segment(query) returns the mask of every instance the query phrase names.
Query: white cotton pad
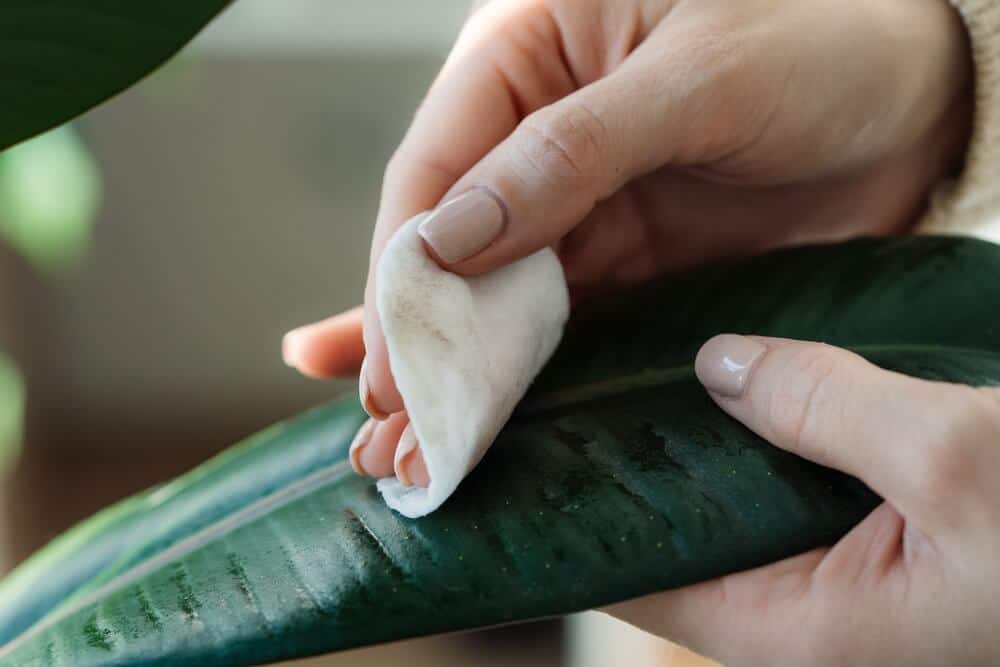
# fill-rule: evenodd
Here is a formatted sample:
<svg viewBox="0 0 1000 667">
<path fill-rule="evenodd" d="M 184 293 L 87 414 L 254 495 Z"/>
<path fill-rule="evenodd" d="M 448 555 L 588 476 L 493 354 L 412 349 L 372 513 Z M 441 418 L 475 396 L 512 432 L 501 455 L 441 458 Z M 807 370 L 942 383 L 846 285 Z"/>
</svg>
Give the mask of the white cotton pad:
<svg viewBox="0 0 1000 667">
<path fill-rule="evenodd" d="M 549 248 L 484 276 L 465 278 L 441 269 L 426 253 L 417 229 L 426 213 L 408 221 L 392 238 L 376 265 L 376 304 L 387 345 L 391 369 L 420 446 L 431 481 L 428 488 L 404 486 L 396 477 L 381 479 L 377 485 L 389 507 L 412 519 L 425 515 L 442 505 L 483 456 L 540 370 L 556 349 L 569 313 L 569 297 L 561 265 Z"/>
</svg>

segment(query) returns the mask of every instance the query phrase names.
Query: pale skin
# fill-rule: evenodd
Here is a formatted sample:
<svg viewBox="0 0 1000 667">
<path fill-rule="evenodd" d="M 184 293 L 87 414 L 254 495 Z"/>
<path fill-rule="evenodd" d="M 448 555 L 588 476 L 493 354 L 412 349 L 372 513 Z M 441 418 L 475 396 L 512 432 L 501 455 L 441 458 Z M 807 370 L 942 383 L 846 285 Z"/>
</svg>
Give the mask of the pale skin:
<svg viewBox="0 0 1000 667">
<path fill-rule="evenodd" d="M 719 258 L 750 254 L 783 245 L 907 231 L 919 214 L 933 185 L 956 169 L 967 141 L 971 101 L 969 47 L 959 18 L 944 0 L 495 0 L 475 10 L 387 168 L 371 251 L 373 267 L 391 234 L 414 214 L 431 209 L 442 223 L 422 230 L 428 251 L 445 269 L 465 276 L 488 272 L 549 245 L 558 251 L 575 301 Z M 763 568 L 617 606 L 610 612 L 730 664 L 976 664 L 998 659 L 1000 647 L 992 631 L 1000 617 L 989 590 L 1000 570 L 993 556 L 1000 541 L 1000 503 L 990 495 L 1000 463 L 1000 394 L 995 390 L 925 382 L 884 371 L 843 350 L 792 341 L 722 335 L 706 344 L 697 361 L 698 376 L 720 407 L 778 446 L 860 477 L 887 501 L 836 545 Z M 409 421 L 392 376 L 372 300 L 374 276 L 370 271 L 365 306 L 289 333 L 284 343 L 285 360 L 309 376 L 324 378 L 360 373 L 363 401 L 371 416 L 351 450 L 358 472 L 424 486 L 430 482 L 418 448 L 406 458 L 394 454 Z"/>
</svg>

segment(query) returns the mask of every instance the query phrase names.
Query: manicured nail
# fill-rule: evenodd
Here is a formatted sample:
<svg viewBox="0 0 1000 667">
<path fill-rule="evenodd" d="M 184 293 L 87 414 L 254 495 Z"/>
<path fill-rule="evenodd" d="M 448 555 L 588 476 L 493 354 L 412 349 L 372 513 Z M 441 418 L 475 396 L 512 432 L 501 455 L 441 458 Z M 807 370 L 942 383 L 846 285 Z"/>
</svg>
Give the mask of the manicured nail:
<svg viewBox="0 0 1000 667">
<path fill-rule="evenodd" d="M 285 334 L 282 340 L 282 355 L 284 363 L 291 368 L 298 368 L 301 360 L 302 338 L 301 333 L 301 329 L 295 329 Z"/>
<path fill-rule="evenodd" d="M 418 442 L 412 428 L 412 425 L 408 425 L 404 430 L 401 436 L 395 453 L 394 462 L 394 469 L 396 476 L 403 485 L 411 487 L 413 483 L 409 473 L 409 465 L 418 450 Z"/>
<path fill-rule="evenodd" d="M 730 334 L 724 334 L 713 337 L 701 349 L 696 357 L 695 366 L 696 374 L 700 381 L 710 392 L 729 398 L 738 398 L 742 393 L 755 364 L 767 349 L 764 345 L 747 337 Z"/>
<path fill-rule="evenodd" d="M 376 425 L 376 422 L 372 419 L 368 419 L 361 427 L 355 436 L 351 444 L 349 451 L 349 459 L 352 467 L 358 474 L 363 475 L 367 474 L 360 462 L 360 457 L 361 451 L 370 441 Z"/>
<path fill-rule="evenodd" d="M 370 389 L 367 377 L 366 369 L 367 359 L 363 361 L 359 376 L 359 395 L 363 408 L 369 416 L 378 421 L 383 421 L 388 418 L 389 414 L 380 410 L 375 402 Z"/>
<path fill-rule="evenodd" d="M 449 264 L 461 262 L 479 253 L 493 242 L 500 234 L 505 224 L 505 211 L 499 200 L 484 188 L 475 188 L 444 203 L 429 215 L 419 226 L 418 232 L 440 259 Z"/>
</svg>

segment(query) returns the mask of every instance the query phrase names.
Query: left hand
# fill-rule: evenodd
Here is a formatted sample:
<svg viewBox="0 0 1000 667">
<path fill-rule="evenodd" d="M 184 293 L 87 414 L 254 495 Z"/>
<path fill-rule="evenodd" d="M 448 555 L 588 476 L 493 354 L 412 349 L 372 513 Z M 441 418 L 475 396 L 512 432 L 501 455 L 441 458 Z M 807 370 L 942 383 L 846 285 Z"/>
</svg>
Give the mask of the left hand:
<svg viewBox="0 0 1000 667">
<path fill-rule="evenodd" d="M 969 50 L 961 20 L 946 0 L 545 0 L 490 2 L 472 15 L 386 171 L 369 266 L 373 267 L 394 230 L 418 212 L 438 208 L 424 223 L 426 243 L 445 269 L 467 277 L 488 272 L 551 245 L 558 250 L 572 295 L 579 298 L 636 284 L 664 272 L 789 244 L 904 232 L 920 212 L 931 185 L 953 169 L 964 148 L 971 100 Z M 396 449 L 409 418 L 392 376 L 380 323 L 373 306 L 374 274 L 369 273 L 362 345 L 361 310 L 289 333 L 284 345 L 287 362 L 309 375 L 330 377 L 352 371 L 364 354 L 360 383 L 366 409 L 376 421 L 365 426 L 353 450 L 358 471 L 422 485 L 428 481 L 419 448 Z"/>
<path fill-rule="evenodd" d="M 1000 657 L 1000 513 L 1000 390 L 919 380 L 878 368 L 851 352 L 823 345 L 771 338 L 721 335 L 706 343 L 696 361 L 697 375 L 719 407 L 777 446 L 860 478 L 886 500 L 834 546 L 817 549 L 775 564 L 606 608 L 610 614 L 730 665 L 996 665 Z"/>
</svg>

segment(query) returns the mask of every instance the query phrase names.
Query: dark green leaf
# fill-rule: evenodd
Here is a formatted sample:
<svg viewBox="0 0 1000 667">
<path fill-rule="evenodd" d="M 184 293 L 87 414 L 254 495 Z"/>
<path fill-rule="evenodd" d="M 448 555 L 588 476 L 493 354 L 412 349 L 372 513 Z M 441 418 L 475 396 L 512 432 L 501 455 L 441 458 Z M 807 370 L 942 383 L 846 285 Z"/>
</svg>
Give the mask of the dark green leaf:
<svg viewBox="0 0 1000 667">
<path fill-rule="evenodd" d="M 4 0 L 0 5 L 0 79 L 3 83 L 3 102 L 0 106 L 0 150 L 67 121 L 132 85 L 171 57 L 232 0 Z"/>
<path fill-rule="evenodd" d="M 348 401 L 306 413 L 293 422 L 275 426 L 220 455 L 176 481 L 124 501 L 104 511 L 59 537 L 0 584 L 0 645 L 10 640 L 71 594 L 96 586 L 102 579 L 101 573 L 119 571 L 178 541 L 224 516 L 268 495 L 313 471 L 344 459 L 348 442 L 362 422 L 359 407 Z"/>
<path fill-rule="evenodd" d="M 0 650 L 0 666 L 237 665 L 264 662 L 406 637 L 571 612 L 761 564 L 836 540 L 878 502 L 859 482 L 772 448 L 716 408 L 695 381 L 690 363 L 700 343 L 721 330 L 823 340 L 854 348 L 882 365 L 920 376 L 980 384 L 1000 384 L 1000 247 L 970 240 L 918 238 L 791 250 L 677 277 L 637 291 L 621 303 L 579 319 L 558 353 L 483 462 L 442 509 L 424 520 L 407 520 L 386 509 L 370 482 L 353 476 L 342 455 L 361 414 L 353 400 L 316 412 L 173 483 L 171 494 L 149 507 L 147 497 L 132 502 L 84 540 L 85 526 L 57 552 L 44 551 L 0 592 L 4 619 L 43 618 Z M 68 580 L 61 570 L 96 543 L 106 550 Z M 301 465 L 321 436 L 330 465 Z M 61 594 L 35 600 L 31 583 L 45 580 Z M 281 475 L 282 455 L 299 463 L 295 472 Z"/>
</svg>

